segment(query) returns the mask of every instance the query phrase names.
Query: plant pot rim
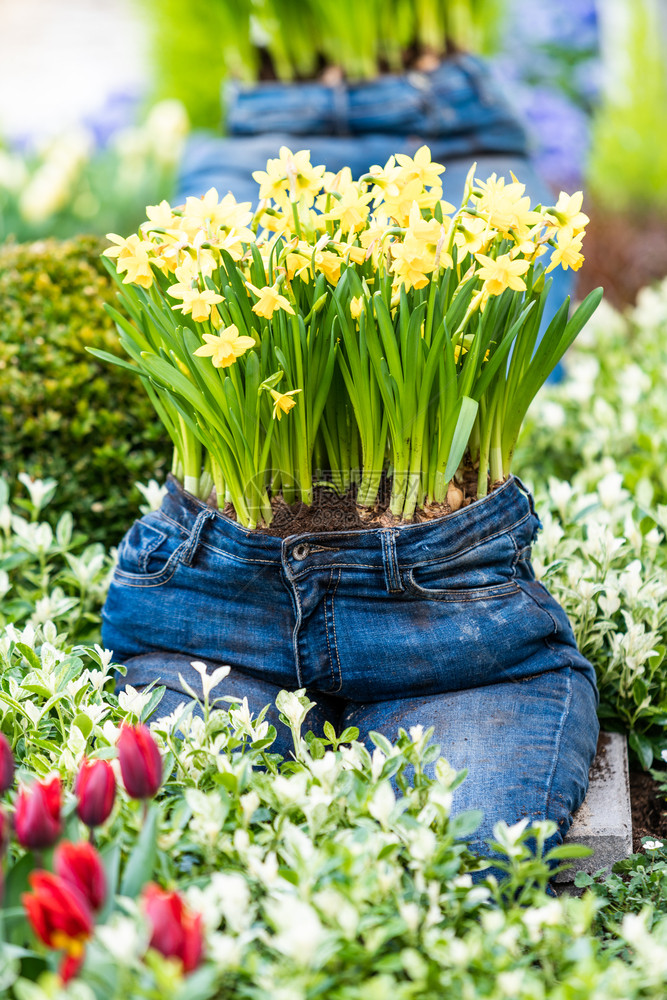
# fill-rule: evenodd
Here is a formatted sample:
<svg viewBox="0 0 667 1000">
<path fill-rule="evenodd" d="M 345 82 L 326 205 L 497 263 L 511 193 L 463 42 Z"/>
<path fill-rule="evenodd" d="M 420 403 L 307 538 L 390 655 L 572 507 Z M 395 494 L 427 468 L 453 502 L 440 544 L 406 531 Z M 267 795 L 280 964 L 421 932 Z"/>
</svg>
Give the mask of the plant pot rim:
<svg viewBox="0 0 667 1000">
<path fill-rule="evenodd" d="M 341 542 L 347 537 L 359 538 L 365 535 L 381 535 L 388 532 L 399 533 L 405 537 L 409 533 L 414 537 L 419 533 L 425 533 L 455 518 L 462 518 L 462 531 L 466 530 L 465 523 L 466 519 L 474 519 L 478 511 L 485 505 L 496 503 L 509 492 L 524 494 L 528 499 L 531 511 L 533 511 L 532 495 L 518 477 L 512 474 L 502 483 L 485 496 L 472 501 L 469 505 L 452 512 L 420 522 L 400 524 L 389 526 L 372 526 L 339 530 L 319 530 L 295 532 L 282 538 L 260 528 L 251 529 L 246 528 L 217 508 L 189 493 L 173 474 L 169 473 L 167 477 L 167 487 L 168 491 L 181 497 L 185 503 L 199 512 L 209 510 L 213 516 L 219 518 L 224 524 L 247 538 L 251 537 L 261 539 L 269 544 L 273 541 L 279 546 L 287 541 L 291 542 L 298 538 L 315 538 Z"/>
</svg>

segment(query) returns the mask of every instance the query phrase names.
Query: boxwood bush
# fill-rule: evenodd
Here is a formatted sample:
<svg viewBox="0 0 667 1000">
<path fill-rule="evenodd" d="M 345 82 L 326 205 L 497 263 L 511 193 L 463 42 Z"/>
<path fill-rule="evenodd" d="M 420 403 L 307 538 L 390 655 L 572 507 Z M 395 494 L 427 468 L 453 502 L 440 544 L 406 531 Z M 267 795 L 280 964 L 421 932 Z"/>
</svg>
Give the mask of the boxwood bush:
<svg viewBox="0 0 667 1000">
<path fill-rule="evenodd" d="M 127 371 L 101 362 L 85 351 L 91 345 L 118 353 L 116 330 L 104 309 L 104 303 L 115 301 L 115 292 L 98 258 L 106 242 L 90 236 L 64 241 L 47 240 L 29 244 L 8 243 L 0 246 L 0 300 L 2 304 L 0 327 L 0 468 L 4 477 L 13 480 L 21 470 L 42 478 L 53 477 L 60 483 L 54 506 L 73 511 L 78 524 L 90 538 L 114 545 L 137 513 L 140 495 L 133 485 L 138 478 L 164 477 L 168 453 L 163 433 L 141 384 Z"/>
</svg>

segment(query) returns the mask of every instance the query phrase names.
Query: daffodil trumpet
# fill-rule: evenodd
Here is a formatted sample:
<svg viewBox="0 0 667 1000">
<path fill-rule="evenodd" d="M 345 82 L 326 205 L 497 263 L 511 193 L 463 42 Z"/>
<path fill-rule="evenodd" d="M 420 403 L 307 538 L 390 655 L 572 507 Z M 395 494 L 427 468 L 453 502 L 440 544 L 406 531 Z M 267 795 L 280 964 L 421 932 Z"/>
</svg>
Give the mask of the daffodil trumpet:
<svg viewBox="0 0 667 1000">
<path fill-rule="evenodd" d="M 465 469 L 476 472 L 478 497 L 507 477 L 523 419 L 534 396 L 599 303 L 601 290 L 594 291 L 571 315 L 569 301 L 561 303 L 543 335 L 539 336 L 554 268 L 579 269 L 586 222 L 580 194 L 561 193 L 554 207 L 532 206 L 518 178 L 477 180 L 470 170 L 459 208 L 443 198 L 442 168 L 423 146 L 412 158 L 399 153 L 355 182 L 347 168 L 334 174 L 311 164 L 308 152 L 283 148 L 255 177 L 259 185 L 259 209 L 212 190 L 173 210 L 166 202 L 147 208 L 148 220 L 134 236 L 111 236 L 105 262 L 119 283 L 122 311 L 111 309 L 128 361 L 92 352 L 137 371 L 174 446 L 173 471 L 191 493 L 206 498 L 213 483 L 219 504 L 232 503 L 238 522 L 248 529 L 271 524 L 273 498 L 312 503 L 314 482 L 329 481 L 341 494 L 353 490 L 360 507 L 374 509 L 385 478 L 390 484 L 389 510 L 398 522 L 410 521 L 427 502 L 444 503 L 450 481 Z"/>
</svg>

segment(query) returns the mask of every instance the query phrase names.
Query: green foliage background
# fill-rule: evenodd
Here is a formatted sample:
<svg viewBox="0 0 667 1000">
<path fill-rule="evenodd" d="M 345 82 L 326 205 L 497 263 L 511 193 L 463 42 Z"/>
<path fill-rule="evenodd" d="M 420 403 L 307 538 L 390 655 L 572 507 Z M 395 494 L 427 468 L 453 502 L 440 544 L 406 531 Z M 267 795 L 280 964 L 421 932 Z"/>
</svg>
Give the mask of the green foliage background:
<svg viewBox="0 0 667 1000">
<path fill-rule="evenodd" d="M 165 473 L 168 453 L 163 433 L 144 390 L 131 374 L 95 359 L 85 349 L 94 345 L 119 354 L 116 331 L 103 306 L 115 301 L 115 292 L 98 258 L 106 242 L 90 236 L 61 242 L 53 240 L 0 246 L 0 471 L 10 481 L 23 470 L 37 477 L 55 477 L 60 484 L 53 511 L 71 509 L 80 528 L 92 539 L 115 544 L 138 513 L 139 494 L 133 488 L 134 481 Z"/>
</svg>

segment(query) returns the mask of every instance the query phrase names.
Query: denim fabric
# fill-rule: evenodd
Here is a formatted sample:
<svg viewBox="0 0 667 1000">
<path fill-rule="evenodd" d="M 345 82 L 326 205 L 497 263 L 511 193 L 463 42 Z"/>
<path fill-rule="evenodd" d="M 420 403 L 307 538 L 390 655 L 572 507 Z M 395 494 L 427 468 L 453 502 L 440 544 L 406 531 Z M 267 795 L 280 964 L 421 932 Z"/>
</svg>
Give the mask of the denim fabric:
<svg viewBox="0 0 667 1000">
<path fill-rule="evenodd" d="M 560 841 L 584 796 L 597 739 L 595 674 L 589 662 L 579 653 L 566 614 L 533 575 L 530 559 L 531 544 L 539 527 L 530 496 L 514 476 L 491 495 L 438 520 L 393 528 L 293 535 L 284 540 L 244 528 L 189 495 L 171 478 L 162 508 L 136 522 L 119 546 L 118 563 L 103 612 L 103 641 L 128 668 L 126 682 L 140 688 L 155 680 L 169 689 L 159 712 L 167 715 L 185 696 L 178 678 L 179 670 L 196 688 L 197 675 L 187 666 L 193 658 L 233 668 L 216 693 L 246 696 L 255 714 L 282 689 L 306 688 L 317 706 L 306 725 L 317 732 L 327 718 L 339 729 L 354 723 L 365 740 L 372 729 L 395 739 L 399 727 L 433 726 L 442 753 L 456 769 L 469 768 L 469 776 L 455 795 L 454 810 L 477 807 L 486 813 L 474 844 L 480 852 L 496 820 L 554 818 Z M 271 711 L 279 732 L 277 749 L 288 753 L 287 732 Z"/>
</svg>

